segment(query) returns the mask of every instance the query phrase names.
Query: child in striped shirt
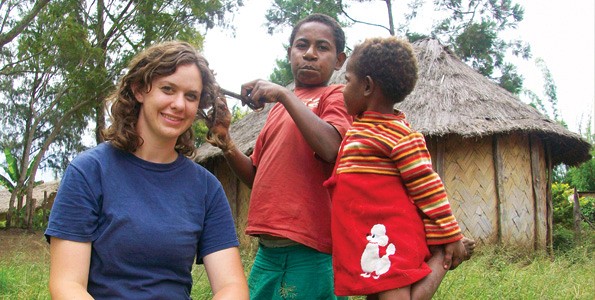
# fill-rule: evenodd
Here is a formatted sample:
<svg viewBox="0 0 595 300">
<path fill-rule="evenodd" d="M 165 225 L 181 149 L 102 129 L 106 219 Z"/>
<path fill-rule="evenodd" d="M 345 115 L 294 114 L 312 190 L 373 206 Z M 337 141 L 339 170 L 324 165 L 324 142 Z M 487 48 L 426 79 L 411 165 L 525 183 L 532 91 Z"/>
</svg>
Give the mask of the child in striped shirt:
<svg viewBox="0 0 595 300">
<path fill-rule="evenodd" d="M 346 67 L 346 85 L 343 91 L 345 105 L 349 114 L 355 116 L 355 120 L 343 140 L 332 177 L 325 182 L 332 195 L 332 208 L 333 270 L 335 274 L 335 293 L 340 296 L 351 295 L 368 295 L 368 299 L 388 299 L 431 298 L 448 269 L 459 264 L 467 254 L 460 228 L 453 214 L 441 179 L 433 169 L 423 135 L 413 130 L 407 122 L 404 114 L 393 107 L 411 93 L 417 81 L 417 61 L 409 43 L 394 37 L 369 39 L 355 47 Z"/>
</svg>

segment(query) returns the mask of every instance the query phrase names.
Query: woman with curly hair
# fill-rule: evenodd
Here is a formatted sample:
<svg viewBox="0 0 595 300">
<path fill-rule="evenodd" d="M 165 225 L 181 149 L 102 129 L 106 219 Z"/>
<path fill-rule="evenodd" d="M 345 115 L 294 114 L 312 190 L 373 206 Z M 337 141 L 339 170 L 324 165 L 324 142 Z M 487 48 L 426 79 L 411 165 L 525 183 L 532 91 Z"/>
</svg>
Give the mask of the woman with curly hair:
<svg viewBox="0 0 595 300">
<path fill-rule="evenodd" d="M 50 244 L 51 263 L 49 287 L 53 299 L 70 298 L 121 299 L 190 299 L 192 284 L 191 270 L 194 262 L 204 264 L 215 299 L 248 299 L 248 289 L 238 249 L 238 242 L 229 205 L 220 183 L 212 174 L 186 157 L 194 150 L 192 125 L 201 109 L 209 107 L 218 95 L 218 86 L 205 58 L 187 43 L 174 41 L 153 45 L 132 59 L 124 76 L 109 101 L 112 123 L 104 133 L 106 142 L 82 153 L 74 159 L 65 172 L 60 185 L 45 234 Z"/>
</svg>

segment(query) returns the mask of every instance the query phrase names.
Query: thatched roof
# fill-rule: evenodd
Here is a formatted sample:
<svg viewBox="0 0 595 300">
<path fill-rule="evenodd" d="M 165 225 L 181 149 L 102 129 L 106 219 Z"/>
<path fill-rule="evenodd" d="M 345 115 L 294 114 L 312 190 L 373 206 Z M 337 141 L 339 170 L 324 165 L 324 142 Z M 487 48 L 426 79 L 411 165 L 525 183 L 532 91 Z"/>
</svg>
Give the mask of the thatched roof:
<svg viewBox="0 0 595 300">
<path fill-rule="evenodd" d="M 42 184 L 38 186 L 33 189 L 33 198 L 37 199 L 36 205 L 41 206 L 44 199 L 44 193 L 47 192 L 48 196 L 53 192 L 57 192 L 60 182 L 61 181 L 51 181 Z M 2 189 L 4 190 L 0 190 L 0 214 L 8 211 L 11 194 L 8 190 Z M 16 207 L 16 199 L 14 204 Z"/>
<path fill-rule="evenodd" d="M 560 164 L 576 165 L 589 159 L 590 144 L 579 135 L 550 120 L 539 112 L 470 67 L 463 62 L 447 48 L 434 39 L 423 39 L 412 44 L 419 60 L 419 78 L 415 90 L 401 103 L 395 107 L 404 112 L 413 127 L 428 137 L 454 134 L 465 138 L 480 137 L 497 134 L 507 134 L 519 131 L 536 134 L 543 140 L 551 145 L 553 164 Z M 232 125 L 232 135 L 242 151 L 251 152 L 258 133 L 263 126 L 267 110 L 259 113 L 252 113 L 242 120 Z M 196 151 L 199 163 L 221 152 L 217 149 L 208 145 L 204 145 Z M 344 83 L 344 68 L 334 74 L 331 83 Z"/>
</svg>

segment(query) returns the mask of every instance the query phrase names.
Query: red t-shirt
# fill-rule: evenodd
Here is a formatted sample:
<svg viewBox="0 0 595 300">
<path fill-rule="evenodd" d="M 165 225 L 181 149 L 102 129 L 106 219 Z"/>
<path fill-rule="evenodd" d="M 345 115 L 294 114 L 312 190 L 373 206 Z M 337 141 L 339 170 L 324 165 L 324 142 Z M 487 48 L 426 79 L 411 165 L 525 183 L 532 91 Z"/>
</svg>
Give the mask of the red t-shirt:
<svg viewBox="0 0 595 300">
<path fill-rule="evenodd" d="M 331 232 L 330 228 L 331 208 L 330 196 L 322 184 L 332 173 L 334 164 L 326 162 L 317 156 L 307 143 L 291 117 L 282 104 L 278 103 L 271 109 L 266 122 L 257 139 L 254 151 L 251 158 L 256 169 L 256 174 L 251 195 L 246 233 L 250 235 L 265 234 L 287 238 L 325 253 L 331 253 Z M 347 113 L 344 105 L 341 84 L 312 88 L 296 88 L 294 92 L 311 110 L 323 120 L 334 126 L 343 138 L 353 119 Z"/>
</svg>

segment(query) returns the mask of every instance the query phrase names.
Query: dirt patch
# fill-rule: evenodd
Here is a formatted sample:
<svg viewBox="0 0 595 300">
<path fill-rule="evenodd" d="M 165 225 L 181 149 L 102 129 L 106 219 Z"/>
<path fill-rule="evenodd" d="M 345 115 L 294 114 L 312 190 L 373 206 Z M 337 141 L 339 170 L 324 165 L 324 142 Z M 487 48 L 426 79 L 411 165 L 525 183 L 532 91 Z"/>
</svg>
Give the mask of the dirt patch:
<svg viewBox="0 0 595 300">
<path fill-rule="evenodd" d="M 0 261 L 4 261 L 16 255 L 21 255 L 26 258 L 32 260 L 46 260 L 49 256 L 49 246 L 46 241 L 42 231 L 31 231 L 20 229 L 0 229 Z"/>
</svg>

